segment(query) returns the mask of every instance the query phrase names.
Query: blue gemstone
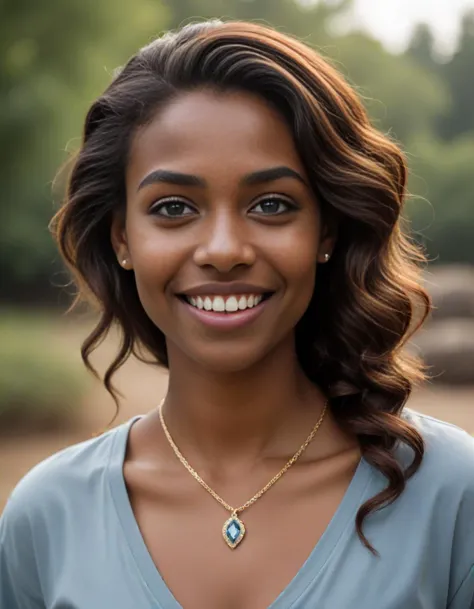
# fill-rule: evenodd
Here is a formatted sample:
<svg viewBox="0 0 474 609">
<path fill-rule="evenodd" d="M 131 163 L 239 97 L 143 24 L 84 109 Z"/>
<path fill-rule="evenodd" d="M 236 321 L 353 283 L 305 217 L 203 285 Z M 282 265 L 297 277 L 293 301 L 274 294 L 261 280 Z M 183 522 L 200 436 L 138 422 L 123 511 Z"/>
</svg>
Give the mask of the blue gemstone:
<svg viewBox="0 0 474 609">
<path fill-rule="evenodd" d="M 237 520 L 232 520 L 227 527 L 226 532 L 226 534 L 231 543 L 235 543 L 235 542 L 239 537 L 241 533 L 241 529 L 239 524 Z"/>
</svg>

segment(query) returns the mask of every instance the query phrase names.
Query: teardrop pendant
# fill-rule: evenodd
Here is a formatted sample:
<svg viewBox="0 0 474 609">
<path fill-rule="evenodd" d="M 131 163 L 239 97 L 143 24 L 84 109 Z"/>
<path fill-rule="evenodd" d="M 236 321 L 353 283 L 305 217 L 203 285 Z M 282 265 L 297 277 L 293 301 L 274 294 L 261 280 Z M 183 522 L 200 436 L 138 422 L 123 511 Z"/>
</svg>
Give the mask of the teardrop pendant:
<svg viewBox="0 0 474 609">
<path fill-rule="evenodd" d="M 228 520 L 224 523 L 222 531 L 223 537 L 225 541 L 229 548 L 234 549 L 240 544 L 244 537 L 246 532 L 245 526 L 243 522 L 239 519 L 235 511 Z"/>
</svg>

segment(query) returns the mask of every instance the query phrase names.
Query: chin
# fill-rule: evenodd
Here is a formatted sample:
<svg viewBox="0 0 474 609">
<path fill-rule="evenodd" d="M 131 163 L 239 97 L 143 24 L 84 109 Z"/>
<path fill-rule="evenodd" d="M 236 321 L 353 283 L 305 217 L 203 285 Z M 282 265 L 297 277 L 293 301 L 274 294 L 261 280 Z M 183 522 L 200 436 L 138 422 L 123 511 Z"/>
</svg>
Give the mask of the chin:
<svg viewBox="0 0 474 609">
<path fill-rule="evenodd" d="M 200 367 L 208 372 L 226 374 L 239 373 L 254 367 L 265 360 L 266 356 L 272 351 L 273 345 L 239 345 L 220 345 L 208 343 L 203 349 L 192 349 L 186 350 L 186 355 Z"/>
</svg>

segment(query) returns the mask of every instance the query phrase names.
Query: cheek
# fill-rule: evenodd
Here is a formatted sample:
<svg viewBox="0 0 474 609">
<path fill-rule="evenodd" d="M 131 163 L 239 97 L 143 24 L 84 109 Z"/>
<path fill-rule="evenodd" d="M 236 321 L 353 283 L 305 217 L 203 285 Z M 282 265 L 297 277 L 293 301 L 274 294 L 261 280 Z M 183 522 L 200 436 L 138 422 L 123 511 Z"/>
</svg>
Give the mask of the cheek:
<svg viewBox="0 0 474 609">
<path fill-rule="evenodd" d="M 317 266 L 318 244 L 319 235 L 318 224 L 311 218 L 306 218 L 305 222 L 300 223 L 291 231 L 282 231 L 279 239 L 272 246 L 272 265 L 279 271 L 285 286 L 285 294 L 284 298 L 287 303 L 288 311 L 291 309 L 292 322 L 295 323 L 305 312 L 313 295 Z"/>
<path fill-rule="evenodd" d="M 312 293 L 312 285 L 316 269 L 317 261 L 319 234 L 319 224 L 315 215 L 305 214 L 291 229 L 282 231 L 272 249 L 276 266 L 280 269 L 289 289 L 294 288 L 300 289 L 306 285 Z"/>
<path fill-rule="evenodd" d="M 137 288 L 142 303 L 149 313 L 150 306 L 155 308 L 159 306 L 164 291 L 183 263 L 183 258 L 186 254 L 178 236 L 174 232 L 162 233 L 151 223 L 138 220 L 132 220 L 127 228 L 128 238 L 128 244 L 136 280 Z"/>
<path fill-rule="evenodd" d="M 284 274 L 287 285 L 287 290 L 292 300 L 296 300 L 299 302 L 304 301 L 308 303 L 313 293 L 317 266 L 317 252 L 315 247 L 305 247 L 301 244 L 286 255 L 281 261 L 281 267 Z"/>
</svg>

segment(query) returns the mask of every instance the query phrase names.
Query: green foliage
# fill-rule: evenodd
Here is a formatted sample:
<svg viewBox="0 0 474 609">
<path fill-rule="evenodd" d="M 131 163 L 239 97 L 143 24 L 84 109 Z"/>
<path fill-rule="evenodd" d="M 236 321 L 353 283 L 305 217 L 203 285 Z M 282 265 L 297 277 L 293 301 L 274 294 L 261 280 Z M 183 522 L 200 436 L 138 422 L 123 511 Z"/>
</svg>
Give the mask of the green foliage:
<svg viewBox="0 0 474 609">
<path fill-rule="evenodd" d="M 443 82 L 436 74 L 427 72 L 420 66 L 403 56 L 396 56 L 386 51 L 380 43 L 360 33 L 353 33 L 337 40 L 329 50 L 337 62 L 336 66 L 342 70 L 364 98 L 369 112 L 375 124 L 384 131 L 389 131 L 399 140 L 406 144 L 409 143 L 414 134 L 422 134 L 431 132 L 433 123 L 448 107 L 449 97 Z"/>
<path fill-rule="evenodd" d="M 435 38 L 429 26 L 425 24 L 418 24 L 415 28 L 406 55 L 416 63 L 429 71 L 437 72 L 438 66 L 435 60 Z"/>
<path fill-rule="evenodd" d="M 462 22 L 462 26 L 458 49 L 450 61 L 441 67 L 440 71 L 448 86 L 452 97 L 452 103 L 450 111 L 440 123 L 440 134 L 447 139 L 451 139 L 469 131 L 474 131 L 474 89 L 473 85 L 474 65 L 474 10 L 466 14 Z"/>
<path fill-rule="evenodd" d="M 413 143 L 410 150 L 410 165 L 412 169 L 411 190 L 426 199 L 416 198 L 410 204 L 410 214 L 414 228 L 420 235 L 427 248 L 430 257 L 445 263 L 462 261 L 474 264 L 474 249 L 471 244 L 474 233 L 474 182 L 473 178 L 474 158 L 474 133 L 470 133 L 449 143 L 431 137 L 420 139 Z"/>
<path fill-rule="evenodd" d="M 47 229 L 47 224 L 53 213 L 52 182 L 59 165 L 66 159 L 65 148 L 73 137 L 78 141 L 83 117 L 90 102 L 109 82 L 113 69 L 137 48 L 162 30 L 166 23 L 166 12 L 157 0 L 137 0 L 133 4 L 117 6 L 112 0 L 67 0 L 43 0 L 37 3 L 26 0 L 4 0 L 1 7 L 0 42 L 0 140 L 2 144 L 0 160 L 0 256 L 5 294 L 15 293 L 34 283 L 40 275 L 45 283 L 54 268 L 55 250 Z"/>
<path fill-rule="evenodd" d="M 12 428 L 21 429 L 58 428 L 74 420 L 88 384 L 86 376 L 78 361 L 73 361 L 59 344 L 57 337 L 59 330 L 49 318 L 32 315 L 2 313 L 0 317 L 0 334 L 3 338 L 0 342 L 0 429 Z"/>
</svg>

